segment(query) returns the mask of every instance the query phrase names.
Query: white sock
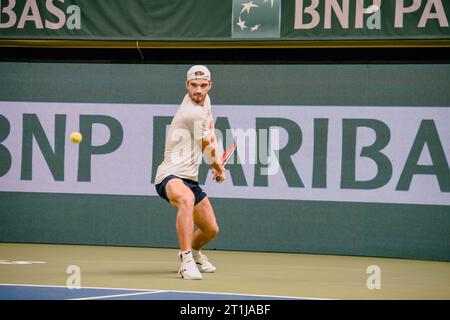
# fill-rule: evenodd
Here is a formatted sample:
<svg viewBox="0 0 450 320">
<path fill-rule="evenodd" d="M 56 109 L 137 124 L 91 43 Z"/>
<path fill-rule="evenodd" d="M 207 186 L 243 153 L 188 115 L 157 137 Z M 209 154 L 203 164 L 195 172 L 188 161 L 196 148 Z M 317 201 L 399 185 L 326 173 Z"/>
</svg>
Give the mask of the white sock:
<svg viewBox="0 0 450 320">
<path fill-rule="evenodd" d="M 189 260 L 193 260 L 193 258 L 192 251 L 190 250 L 186 251 L 181 253 L 181 254 L 183 262 L 185 262 Z"/>
</svg>

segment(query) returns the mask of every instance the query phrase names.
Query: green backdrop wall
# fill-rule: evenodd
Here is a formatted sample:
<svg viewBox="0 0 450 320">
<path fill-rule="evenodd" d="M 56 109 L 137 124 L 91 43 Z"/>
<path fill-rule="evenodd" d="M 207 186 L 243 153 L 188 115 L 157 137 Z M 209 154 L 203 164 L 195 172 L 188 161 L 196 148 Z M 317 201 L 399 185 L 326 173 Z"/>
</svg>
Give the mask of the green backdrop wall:
<svg viewBox="0 0 450 320">
<path fill-rule="evenodd" d="M 219 237 L 208 247 L 221 249 L 357 255 L 440 260 L 450 261 L 450 207 L 445 200 L 443 204 L 391 203 L 384 201 L 331 201 L 279 199 L 253 199 L 250 194 L 248 198 L 233 199 L 211 196 L 221 230 Z M 250 106 L 260 106 L 262 116 L 265 108 L 280 106 L 308 106 L 311 110 L 325 106 L 340 108 L 359 106 L 363 111 L 376 107 L 391 108 L 407 106 L 425 110 L 436 107 L 443 108 L 445 115 L 450 105 L 450 65 L 414 64 L 278 65 L 215 65 L 209 65 L 213 75 L 214 88 L 210 95 L 214 105 L 231 105 Z M 157 196 L 58 192 L 39 192 L 11 191 L 11 186 L 6 173 L 0 180 L 0 242 L 29 242 L 162 247 L 177 247 L 175 228 L 175 210 Z M 0 62 L 0 99 L 3 103 L 3 116 L 14 113 L 12 102 L 123 104 L 178 104 L 186 92 L 183 83 L 188 65 L 37 63 Z M 444 149 L 449 144 L 449 135 L 441 136 Z M 17 109 L 18 118 L 22 115 L 24 109 Z M 6 116 L 14 126 L 13 116 Z M 3 145 L 9 139 L 2 136 Z M 443 180 L 444 188 L 450 181 Z M 13 157 L 11 162 L 21 161 Z M 28 113 L 34 110 L 31 104 Z M 445 197 L 449 192 L 441 191 Z"/>
</svg>

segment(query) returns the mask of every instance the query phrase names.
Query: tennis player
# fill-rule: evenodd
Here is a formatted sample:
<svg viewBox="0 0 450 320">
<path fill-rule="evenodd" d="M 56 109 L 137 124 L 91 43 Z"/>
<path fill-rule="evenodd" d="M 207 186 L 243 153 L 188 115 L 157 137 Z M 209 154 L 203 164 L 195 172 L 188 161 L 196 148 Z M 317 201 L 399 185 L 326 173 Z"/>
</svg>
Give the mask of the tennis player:
<svg viewBox="0 0 450 320">
<path fill-rule="evenodd" d="M 203 155 L 206 161 L 211 164 L 213 172 L 213 179 L 219 177 L 225 180 L 225 170 L 219 160 L 210 100 L 208 93 L 212 86 L 211 75 L 207 67 L 200 65 L 195 65 L 188 70 L 185 85 L 188 92 L 184 98 L 171 123 L 165 145 L 164 160 L 158 167 L 155 180 L 155 185 L 157 193 L 177 209 L 176 228 L 180 251 L 181 266 L 178 274 L 184 279 L 194 280 L 202 278 L 201 272 L 215 272 L 216 268 L 201 251 L 205 245 L 215 238 L 219 230 L 214 212 L 206 193 L 202 190 L 198 183 L 199 166 Z"/>
</svg>

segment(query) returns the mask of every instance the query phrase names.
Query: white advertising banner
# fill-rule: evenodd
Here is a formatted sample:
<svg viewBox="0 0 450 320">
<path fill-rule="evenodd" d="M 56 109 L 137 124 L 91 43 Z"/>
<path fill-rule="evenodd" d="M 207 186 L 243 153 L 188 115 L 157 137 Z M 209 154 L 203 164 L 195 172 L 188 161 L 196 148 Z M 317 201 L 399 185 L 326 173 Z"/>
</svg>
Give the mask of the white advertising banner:
<svg viewBox="0 0 450 320">
<path fill-rule="evenodd" d="M 219 184 L 211 180 L 211 172 L 202 187 L 210 197 L 228 198 L 363 202 L 450 205 L 450 172 L 448 162 L 450 155 L 450 107 L 354 107 L 332 106 L 262 106 L 212 105 L 214 118 L 229 124 L 228 136 L 233 136 L 237 141 L 239 164 L 231 163 L 227 181 Z M 0 102 L 0 191 L 157 196 L 152 180 L 152 173 L 159 164 L 152 160 L 154 154 L 163 154 L 166 129 L 158 132 L 154 126 L 161 118 L 174 116 L 178 105 L 109 104 L 14 102 Z M 84 139 L 77 145 L 69 140 L 70 133 L 81 131 Z M 232 143 L 218 132 L 221 148 Z M 236 184 L 238 172 L 243 172 L 243 176 Z M 264 152 L 270 156 L 265 167 Z"/>
</svg>

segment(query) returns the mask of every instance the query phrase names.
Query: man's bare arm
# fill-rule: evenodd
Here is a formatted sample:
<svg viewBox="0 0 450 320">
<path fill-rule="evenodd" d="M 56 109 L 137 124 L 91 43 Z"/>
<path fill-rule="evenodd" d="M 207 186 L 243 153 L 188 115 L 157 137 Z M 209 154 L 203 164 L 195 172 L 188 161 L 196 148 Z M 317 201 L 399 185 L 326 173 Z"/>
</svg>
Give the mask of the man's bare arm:
<svg viewBox="0 0 450 320">
<path fill-rule="evenodd" d="M 211 165 L 213 168 L 218 174 L 222 174 L 224 171 L 222 164 L 219 162 L 218 157 L 218 153 L 217 144 L 216 140 L 215 135 L 210 133 L 207 138 L 203 139 L 202 140 L 202 152 L 208 157 L 210 157 Z"/>
</svg>

